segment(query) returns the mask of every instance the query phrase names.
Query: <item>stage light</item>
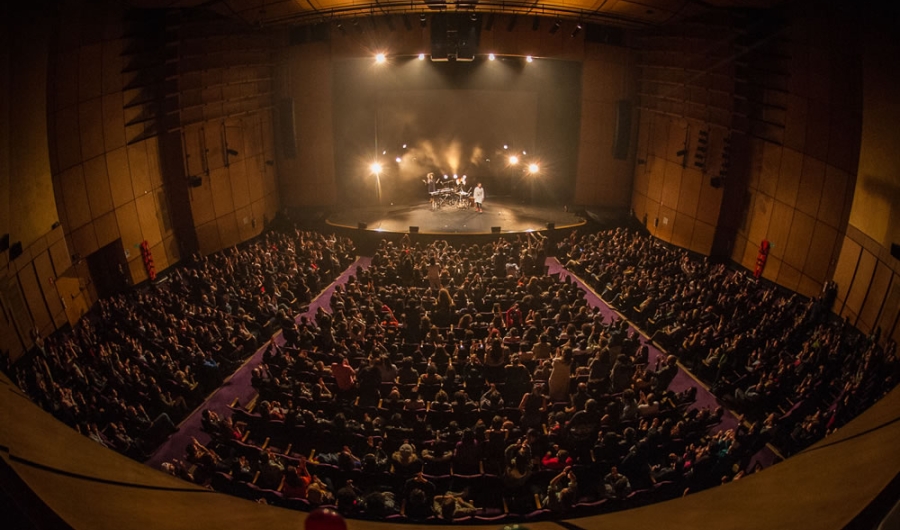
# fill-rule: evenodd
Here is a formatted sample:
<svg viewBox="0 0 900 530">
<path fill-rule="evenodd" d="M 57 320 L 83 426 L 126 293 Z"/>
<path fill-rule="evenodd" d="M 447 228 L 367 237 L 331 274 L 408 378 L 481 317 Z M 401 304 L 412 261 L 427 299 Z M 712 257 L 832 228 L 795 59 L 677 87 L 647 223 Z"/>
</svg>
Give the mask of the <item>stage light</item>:
<svg viewBox="0 0 900 530">
<path fill-rule="evenodd" d="M 488 58 L 490 61 L 494 61 L 496 58 L 495 54 L 494 53 L 490 53 L 488 57 Z"/>
<path fill-rule="evenodd" d="M 395 161 L 398 163 L 401 163 L 402 161 L 401 157 L 396 157 Z"/>
<path fill-rule="evenodd" d="M 418 60 L 423 61 L 425 59 L 425 55 L 424 53 L 420 53 L 418 56 Z"/>
<path fill-rule="evenodd" d="M 508 149 L 508 145 L 506 144 L 504 144 L 503 147 L 504 150 L 507 150 Z"/>
<path fill-rule="evenodd" d="M 539 171 L 539 167 L 537 164 L 531 163 L 533 164 L 529 164 L 528 169 L 529 173 L 533 174 L 537 174 Z"/>
<path fill-rule="evenodd" d="M 457 180 L 458 179 L 458 175 L 456 174 L 454 174 L 453 177 L 454 180 Z"/>
<path fill-rule="evenodd" d="M 380 53 L 376 54 L 375 59 L 376 63 L 381 64 L 385 63 L 386 61 L 386 57 L 384 53 Z"/>
<path fill-rule="evenodd" d="M 527 155 L 527 151 L 523 150 L 522 153 L 523 155 Z"/>
<path fill-rule="evenodd" d="M 559 19 L 557 19 L 551 28 L 549 32 L 551 35 L 556 33 L 559 29 L 561 23 Z"/>
<path fill-rule="evenodd" d="M 382 154 L 385 155 L 386 155 L 386 150 L 383 150 Z"/>
<path fill-rule="evenodd" d="M 402 148 L 405 149 L 407 148 L 407 144 L 403 143 L 405 144 L 402 144 Z"/>
<path fill-rule="evenodd" d="M 426 16 L 423 12 L 423 14 L 420 14 L 419 18 L 421 27 L 425 28 L 427 24 L 426 21 Z"/>
<path fill-rule="evenodd" d="M 372 173 L 376 175 L 376 176 L 381 174 L 383 168 L 381 164 L 377 162 L 375 162 L 370 165 L 370 169 Z"/>
<path fill-rule="evenodd" d="M 510 165 L 516 165 L 519 161 L 518 157 L 519 156 L 513 155 L 508 158 L 508 160 Z"/>
<path fill-rule="evenodd" d="M 579 23 L 577 23 L 571 35 L 571 37 L 575 37 L 579 34 L 582 29 L 582 25 L 579 21 Z"/>
<path fill-rule="evenodd" d="M 532 63 L 533 61 L 533 57 L 529 55 L 529 56 L 526 57 L 526 61 L 529 63 Z"/>
</svg>

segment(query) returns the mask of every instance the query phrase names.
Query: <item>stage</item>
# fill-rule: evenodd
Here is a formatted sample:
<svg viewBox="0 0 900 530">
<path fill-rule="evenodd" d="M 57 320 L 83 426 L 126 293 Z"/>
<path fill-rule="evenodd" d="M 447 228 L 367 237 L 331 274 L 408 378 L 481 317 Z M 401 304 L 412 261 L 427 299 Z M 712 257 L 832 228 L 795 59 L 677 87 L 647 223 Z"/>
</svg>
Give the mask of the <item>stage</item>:
<svg viewBox="0 0 900 530">
<path fill-rule="evenodd" d="M 586 220 L 562 207 L 534 206 L 522 204 L 514 200 L 499 197 L 484 201 L 483 213 L 476 212 L 474 208 L 460 208 L 454 204 L 446 204 L 433 211 L 430 202 L 426 200 L 414 204 L 348 209 L 332 212 L 325 218 L 329 226 L 387 233 L 406 233 L 417 228 L 419 233 L 434 235 L 472 235 L 497 233 L 518 233 L 547 230 L 549 224 L 557 229 L 567 229 L 584 225 Z"/>
</svg>

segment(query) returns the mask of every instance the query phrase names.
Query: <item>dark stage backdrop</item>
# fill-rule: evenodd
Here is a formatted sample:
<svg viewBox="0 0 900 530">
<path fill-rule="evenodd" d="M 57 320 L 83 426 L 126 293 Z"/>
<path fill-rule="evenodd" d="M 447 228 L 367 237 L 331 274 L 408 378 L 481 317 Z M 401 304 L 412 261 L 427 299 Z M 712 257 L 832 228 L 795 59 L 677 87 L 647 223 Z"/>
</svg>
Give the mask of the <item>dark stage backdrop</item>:
<svg viewBox="0 0 900 530">
<path fill-rule="evenodd" d="M 478 60 L 471 63 L 433 63 L 429 60 L 398 59 L 383 65 L 375 65 L 371 59 L 352 59 L 335 62 L 334 75 L 335 166 L 339 189 L 346 202 L 359 205 L 378 204 L 378 182 L 381 188 L 381 205 L 407 205 L 426 198 L 424 178 L 429 171 L 439 176 L 466 175 L 469 187 L 481 180 L 489 196 L 511 195 L 519 199 L 540 202 L 563 201 L 571 196 L 576 168 L 580 109 L 581 64 L 575 62 L 538 60 L 530 64 L 518 59 Z M 542 172 L 534 178 L 523 171 L 531 161 L 539 164 Z M 369 165 L 376 160 L 384 167 L 378 180 L 370 173 Z M 515 152 L 521 160 L 516 168 L 508 165 L 508 157 Z"/>
</svg>

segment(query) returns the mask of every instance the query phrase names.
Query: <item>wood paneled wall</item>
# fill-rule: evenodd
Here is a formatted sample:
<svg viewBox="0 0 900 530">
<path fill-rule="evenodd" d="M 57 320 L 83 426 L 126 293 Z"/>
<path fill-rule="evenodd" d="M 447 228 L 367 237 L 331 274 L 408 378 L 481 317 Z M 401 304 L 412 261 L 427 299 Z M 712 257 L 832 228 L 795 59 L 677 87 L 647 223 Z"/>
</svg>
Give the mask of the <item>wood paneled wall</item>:
<svg viewBox="0 0 900 530">
<path fill-rule="evenodd" d="M 128 63 L 126 49 L 141 46 L 141 42 L 125 34 L 125 17 L 120 4 L 71 1 L 60 3 L 58 31 L 51 51 L 48 86 L 50 159 L 59 215 L 70 250 L 78 262 L 107 244 L 121 238 L 128 262 L 128 280 L 136 284 L 148 278 L 139 248 L 142 241 L 149 242 L 157 273 L 161 272 L 180 258 L 169 215 L 161 169 L 158 138 L 144 135 L 142 106 L 136 103 L 141 97 L 139 69 Z M 77 268 L 84 283 L 91 284 L 87 268 Z M 90 288 L 91 300 L 97 295 Z"/>
<path fill-rule="evenodd" d="M 261 233 L 267 221 L 273 219 L 280 205 L 277 189 L 274 138 L 273 77 L 273 58 L 276 43 L 270 32 L 251 31 L 231 20 L 210 20 L 207 16 L 181 21 L 177 40 L 177 101 L 186 176 L 201 185 L 188 188 L 190 207 L 200 252 L 208 254 L 249 239 Z"/>
<path fill-rule="evenodd" d="M 891 251 L 892 244 L 900 243 L 900 137 L 896 124 L 900 118 L 900 74 L 892 65 L 900 51 L 895 24 L 897 13 L 896 7 L 870 5 L 865 8 L 865 31 L 862 37 L 864 98 L 858 177 L 853 193 L 854 199 L 834 274 L 838 289 L 836 311 L 864 331 L 881 330 L 881 337 L 900 341 L 900 325 L 897 318 L 900 313 L 900 261 Z"/>
<path fill-rule="evenodd" d="M 735 67 L 733 60 L 736 23 L 729 18 L 687 22 L 644 35 L 637 39 L 639 50 L 639 117 L 637 151 L 631 203 L 634 214 L 655 237 L 706 255 L 711 253 L 718 228 L 723 199 L 723 189 L 713 183 L 723 163 L 723 153 L 734 121 Z M 698 149 L 706 149 L 703 167 L 696 166 Z M 707 139 L 705 145 L 700 142 L 704 132 Z"/>
<path fill-rule="evenodd" d="M 763 276 L 807 296 L 818 294 L 824 282 L 832 277 L 840 254 L 856 184 L 862 117 L 862 77 L 858 39 L 847 19 L 827 9 L 790 22 L 783 32 L 755 50 L 756 54 L 771 58 L 766 81 L 759 81 L 762 99 L 769 101 L 769 117 L 750 142 L 749 173 L 744 219 L 736 238 L 731 259 L 749 269 L 754 269 L 760 243 L 764 238 L 770 242 L 771 250 Z"/>
<path fill-rule="evenodd" d="M 633 51 L 625 48 L 593 43 L 585 43 L 582 67 L 581 114 L 577 171 L 574 195 L 578 204 L 627 209 L 632 196 L 632 178 L 635 159 L 637 131 L 636 88 L 635 84 L 636 74 Z M 629 144 L 625 159 L 616 159 L 614 155 L 619 119 L 625 119 L 632 125 L 622 132 L 627 138 L 621 140 Z M 619 116 L 619 101 L 627 101 L 629 117 Z M 573 40 L 567 35 L 567 42 Z"/>
</svg>

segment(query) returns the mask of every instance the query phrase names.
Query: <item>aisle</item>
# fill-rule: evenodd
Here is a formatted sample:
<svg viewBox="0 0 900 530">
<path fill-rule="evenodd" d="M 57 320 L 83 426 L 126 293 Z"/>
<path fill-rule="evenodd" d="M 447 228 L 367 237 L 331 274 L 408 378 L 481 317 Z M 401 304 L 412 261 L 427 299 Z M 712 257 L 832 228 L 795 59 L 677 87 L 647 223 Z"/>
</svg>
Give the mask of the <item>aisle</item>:
<svg viewBox="0 0 900 530">
<path fill-rule="evenodd" d="M 587 301 L 590 306 L 599 308 L 604 317 L 604 322 L 608 322 L 612 319 L 624 320 L 624 317 L 605 303 L 595 291 L 577 276 L 571 273 L 555 258 L 547 258 L 545 263 L 551 275 L 559 274 L 561 279 L 568 277 L 574 282 L 585 292 Z M 691 387 L 697 387 L 696 401 L 692 408 L 701 408 L 706 407 L 712 409 L 721 406 L 716 397 L 701 383 L 679 365 L 678 373 L 668 388 L 676 392 L 681 392 Z M 666 355 L 650 341 L 647 336 L 629 322 L 629 329 L 641 334 L 649 349 L 649 365 L 654 366 L 658 357 Z M 751 462 L 751 468 L 758 460 L 765 468 L 777 462 L 776 455 L 769 448 L 765 448 L 754 456 Z M 725 412 L 720 423 L 712 430 L 717 432 L 726 429 L 732 429 L 738 426 L 740 420 L 725 407 Z"/>
<path fill-rule="evenodd" d="M 190 444 L 193 437 L 205 445 L 210 440 L 210 436 L 201 430 L 202 412 L 207 409 L 213 410 L 221 416 L 231 416 L 229 406 L 236 398 L 245 405 L 257 394 L 251 385 L 252 370 L 260 363 L 263 353 L 272 341 L 266 341 L 230 378 L 226 379 L 224 384 L 216 390 L 179 425 L 179 430 L 158 448 L 145 463 L 150 466 L 157 468 L 166 461 L 184 458 L 186 446 Z M 356 272 L 358 266 L 367 267 L 372 259 L 368 257 L 359 257 L 333 282 L 311 302 L 307 311 L 296 316 L 297 323 L 304 314 L 312 318 L 319 307 L 329 308 L 329 302 L 336 286 L 347 282 L 348 278 Z M 280 331 L 271 338 L 278 344 L 283 344 L 284 340 Z"/>
</svg>

